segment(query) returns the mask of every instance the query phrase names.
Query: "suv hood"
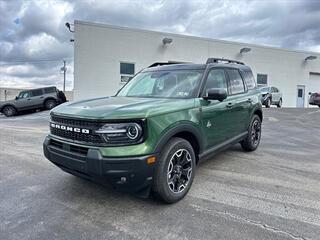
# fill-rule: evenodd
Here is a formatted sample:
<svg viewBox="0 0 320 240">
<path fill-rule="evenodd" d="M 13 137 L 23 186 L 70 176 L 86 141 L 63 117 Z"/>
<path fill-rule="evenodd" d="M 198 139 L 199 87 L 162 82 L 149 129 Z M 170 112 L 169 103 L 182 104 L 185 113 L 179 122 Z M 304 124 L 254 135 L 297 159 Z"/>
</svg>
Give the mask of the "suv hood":
<svg viewBox="0 0 320 240">
<path fill-rule="evenodd" d="M 120 97 L 102 97 L 104 98 L 99 98 L 66 103 L 55 108 L 50 112 L 55 115 L 60 115 L 80 118 L 103 119 L 133 119 L 144 118 L 152 116 L 185 109 L 193 108 L 195 104 L 194 99 L 175 99 L 153 98 Z"/>
</svg>

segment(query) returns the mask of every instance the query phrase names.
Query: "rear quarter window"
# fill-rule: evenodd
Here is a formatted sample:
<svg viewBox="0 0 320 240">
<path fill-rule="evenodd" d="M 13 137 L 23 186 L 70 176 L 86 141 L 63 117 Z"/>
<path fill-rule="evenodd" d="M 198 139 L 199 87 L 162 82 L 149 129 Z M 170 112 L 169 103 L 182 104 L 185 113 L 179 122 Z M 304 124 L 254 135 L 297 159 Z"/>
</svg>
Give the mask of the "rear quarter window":
<svg viewBox="0 0 320 240">
<path fill-rule="evenodd" d="M 44 92 L 45 94 L 52 93 L 56 92 L 56 88 L 54 87 L 50 87 L 48 88 L 44 88 Z"/>
</svg>

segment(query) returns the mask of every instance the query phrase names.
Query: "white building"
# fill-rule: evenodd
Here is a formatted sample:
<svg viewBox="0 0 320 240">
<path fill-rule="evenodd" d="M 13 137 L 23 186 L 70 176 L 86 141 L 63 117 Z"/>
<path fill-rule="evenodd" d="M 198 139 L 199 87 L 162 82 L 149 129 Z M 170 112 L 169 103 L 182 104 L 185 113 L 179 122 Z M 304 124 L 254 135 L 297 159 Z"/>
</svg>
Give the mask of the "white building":
<svg viewBox="0 0 320 240">
<path fill-rule="evenodd" d="M 292 107 L 301 106 L 308 107 L 308 92 L 320 91 L 320 53 L 292 50 L 219 40 L 159 32 L 113 26 L 79 21 L 75 21 L 74 44 L 75 48 L 74 57 L 74 100 L 95 97 L 113 95 L 124 83 L 127 78 L 155 62 L 179 61 L 184 62 L 205 63 L 208 57 L 220 57 L 242 61 L 251 67 L 256 78 L 258 84 L 265 84 L 279 88 L 283 93 L 283 106 Z M 172 42 L 166 44 L 162 43 L 164 38 L 170 38 Z M 249 52 L 239 53 L 242 48 L 248 48 Z"/>
</svg>

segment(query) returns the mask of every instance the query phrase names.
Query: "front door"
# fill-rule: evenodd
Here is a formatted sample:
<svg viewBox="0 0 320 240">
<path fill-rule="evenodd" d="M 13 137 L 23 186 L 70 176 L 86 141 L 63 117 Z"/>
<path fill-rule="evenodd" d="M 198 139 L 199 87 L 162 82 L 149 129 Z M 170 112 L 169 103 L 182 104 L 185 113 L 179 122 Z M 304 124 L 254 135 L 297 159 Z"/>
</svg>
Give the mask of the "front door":
<svg viewBox="0 0 320 240">
<path fill-rule="evenodd" d="M 304 107 L 305 91 L 305 86 L 303 85 L 298 85 L 297 88 L 297 102 L 296 106 L 299 108 L 303 108 Z"/>
<path fill-rule="evenodd" d="M 202 114 L 202 132 L 204 136 L 205 143 L 205 148 L 207 149 L 216 145 L 228 139 L 232 131 L 230 121 L 232 121 L 229 116 L 230 109 L 228 107 L 227 99 L 221 102 L 217 100 L 209 100 L 200 99 L 201 108 Z M 206 81 L 204 90 L 203 95 L 207 95 L 208 90 L 214 88 L 222 88 L 228 91 L 226 75 L 223 68 L 214 68 L 209 71 Z"/>
<path fill-rule="evenodd" d="M 16 102 L 15 100 L 15 105 L 16 105 L 18 109 L 26 109 L 31 107 L 32 105 L 31 96 L 32 98 L 31 93 L 31 91 L 24 91 L 22 92 L 21 92 L 17 98 Z"/>
</svg>

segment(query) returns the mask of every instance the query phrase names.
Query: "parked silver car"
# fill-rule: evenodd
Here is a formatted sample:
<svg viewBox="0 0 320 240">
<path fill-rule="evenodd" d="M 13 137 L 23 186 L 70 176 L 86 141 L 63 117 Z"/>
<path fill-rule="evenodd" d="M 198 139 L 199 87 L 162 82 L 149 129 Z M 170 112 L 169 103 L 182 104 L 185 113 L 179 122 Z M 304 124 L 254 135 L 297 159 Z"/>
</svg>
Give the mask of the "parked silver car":
<svg viewBox="0 0 320 240">
<path fill-rule="evenodd" d="M 282 105 L 283 98 L 282 97 L 282 92 L 280 92 L 278 88 L 274 87 L 270 87 L 268 86 L 266 87 L 262 87 L 259 89 L 262 95 L 262 97 L 261 101 L 263 105 L 265 105 L 266 108 L 268 108 L 272 105 L 275 105 L 280 108 Z"/>
<path fill-rule="evenodd" d="M 66 98 L 63 92 L 58 90 L 56 87 L 52 86 L 53 87 L 48 87 L 21 91 L 15 99 L 2 102 L 0 102 L 0 112 L 1 112 L 8 117 L 16 115 L 19 112 L 25 110 L 44 108 L 49 110 L 62 103 L 66 101 Z"/>
</svg>

